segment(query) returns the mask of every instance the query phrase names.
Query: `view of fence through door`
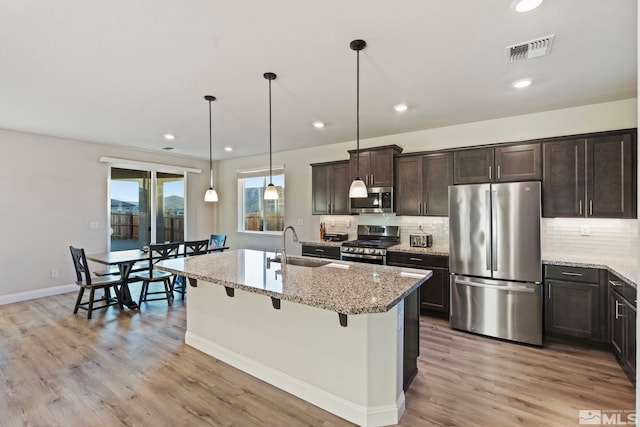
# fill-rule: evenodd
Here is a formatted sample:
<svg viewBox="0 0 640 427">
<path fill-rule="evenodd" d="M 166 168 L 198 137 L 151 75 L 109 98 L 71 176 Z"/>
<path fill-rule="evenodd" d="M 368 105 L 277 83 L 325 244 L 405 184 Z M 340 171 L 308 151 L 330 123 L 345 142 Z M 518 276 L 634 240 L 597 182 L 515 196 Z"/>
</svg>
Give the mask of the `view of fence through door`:
<svg viewBox="0 0 640 427">
<path fill-rule="evenodd" d="M 155 236 L 154 242 L 159 243 L 167 241 L 180 241 L 184 239 L 184 176 L 180 174 L 135 170 L 112 167 L 110 185 L 110 204 L 111 250 L 114 251 L 140 248 L 152 242 L 151 236 Z M 156 203 L 151 203 L 153 197 Z"/>
</svg>

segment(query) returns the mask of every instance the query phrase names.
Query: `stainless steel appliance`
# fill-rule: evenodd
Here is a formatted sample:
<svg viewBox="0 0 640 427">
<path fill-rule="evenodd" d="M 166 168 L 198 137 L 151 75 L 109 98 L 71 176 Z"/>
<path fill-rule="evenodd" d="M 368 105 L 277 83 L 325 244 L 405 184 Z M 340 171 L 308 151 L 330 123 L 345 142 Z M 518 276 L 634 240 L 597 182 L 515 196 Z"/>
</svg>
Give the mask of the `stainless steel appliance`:
<svg viewBox="0 0 640 427">
<path fill-rule="evenodd" d="M 341 260 L 350 261 L 363 262 L 375 264 L 386 264 L 386 255 L 388 247 L 400 244 L 399 231 L 399 226 L 386 226 L 358 225 L 358 239 L 350 241 L 344 242 L 341 247 Z"/>
<path fill-rule="evenodd" d="M 410 247 L 431 247 L 433 243 L 433 239 L 432 235 L 428 234 L 410 234 L 409 238 L 410 242 Z"/>
<path fill-rule="evenodd" d="M 389 213 L 394 212 L 393 187 L 373 187 L 367 189 L 368 193 L 368 197 L 364 198 L 350 198 L 350 213 Z"/>
<path fill-rule="evenodd" d="M 451 275 L 451 300 L 450 323 L 453 328 L 524 343 L 542 345 L 542 272 L 540 246 L 540 182 L 509 183 L 449 186 L 449 208 L 450 248 L 449 267 Z"/>
</svg>

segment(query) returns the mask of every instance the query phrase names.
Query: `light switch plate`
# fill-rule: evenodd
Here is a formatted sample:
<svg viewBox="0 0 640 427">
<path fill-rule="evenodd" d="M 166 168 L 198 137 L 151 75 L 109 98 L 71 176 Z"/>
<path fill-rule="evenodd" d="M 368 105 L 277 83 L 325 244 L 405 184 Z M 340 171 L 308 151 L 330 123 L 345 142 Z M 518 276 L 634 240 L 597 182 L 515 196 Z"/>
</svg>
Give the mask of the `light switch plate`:
<svg viewBox="0 0 640 427">
<path fill-rule="evenodd" d="M 92 222 L 94 221 L 90 222 L 89 223 L 89 230 L 97 230 L 98 228 L 98 222 Z"/>
</svg>

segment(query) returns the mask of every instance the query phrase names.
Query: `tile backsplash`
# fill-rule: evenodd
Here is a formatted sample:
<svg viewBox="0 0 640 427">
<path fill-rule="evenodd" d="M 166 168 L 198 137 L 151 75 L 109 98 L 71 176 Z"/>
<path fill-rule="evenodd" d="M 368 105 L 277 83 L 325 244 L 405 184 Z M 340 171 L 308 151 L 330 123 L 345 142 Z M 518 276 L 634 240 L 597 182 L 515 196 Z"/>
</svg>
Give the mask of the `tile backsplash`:
<svg viewBox="0 0 640 427">
<path fill-rule="evenodd" d="M 564 254 L 583 257 L 587 260 L 615 260 L 632 264 L 636 264 L 638 232 L 637 220 L 633 219 L 551 218 L 542 218 L 541 225 L 541 245 L 543 257 L 551 255 Z"/>
<path fill-rule="evenodd" d="M 597 261 L 616 260 L 635 265 L 637 259 L 638 229 L 637 220 L 632 219 L 541 218 L 541 246 L 543 258 L 555 255 L 570 255 L 574 257 L 584 257 L 585 261 Z M 433 235 L 434 247 L 448 249 L 449 220 L 445 217 L 422 217 L 396 216 L 392 214 L 377 214 L 373 215 L 345 216 L 322 216 L 320 222 L 325 222 L 328 232 L 337 232 L 348 233 L 350 239 L 357 238 L 357 224 L 378 225 L 396 225 L 400 227 L 402 244 L 409 244 L 409 234 L 420 234 L 420 226 L 425 233 Z"/>
</svg>

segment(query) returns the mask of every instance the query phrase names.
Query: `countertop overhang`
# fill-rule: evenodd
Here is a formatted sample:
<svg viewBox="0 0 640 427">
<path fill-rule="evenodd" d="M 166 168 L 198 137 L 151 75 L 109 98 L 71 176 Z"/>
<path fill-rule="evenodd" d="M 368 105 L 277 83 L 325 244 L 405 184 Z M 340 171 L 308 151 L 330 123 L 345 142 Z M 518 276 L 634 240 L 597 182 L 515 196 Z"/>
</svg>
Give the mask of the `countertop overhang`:
<svg viewBox="0 0 640 427">
<path fill-rule="evenodd" d="M 285 272 L 282 272 L 280 263 L 267 262 L 268 258 L 274 258 L 274 253 L 245 249 L 161 261 L 154 267 L 193 279 L 260 294 L 274 298 L 299 303 L 348 315 L 385 312 L 389 310 L 427 281 L 433 275 L 430 270 L 415 269 L 339 261 L 332 261 L 322 267 L 311 267 L 288 264 Z M 313 260 L 317 258 L 295 256 L 289 258 Z"/>
</svg>

